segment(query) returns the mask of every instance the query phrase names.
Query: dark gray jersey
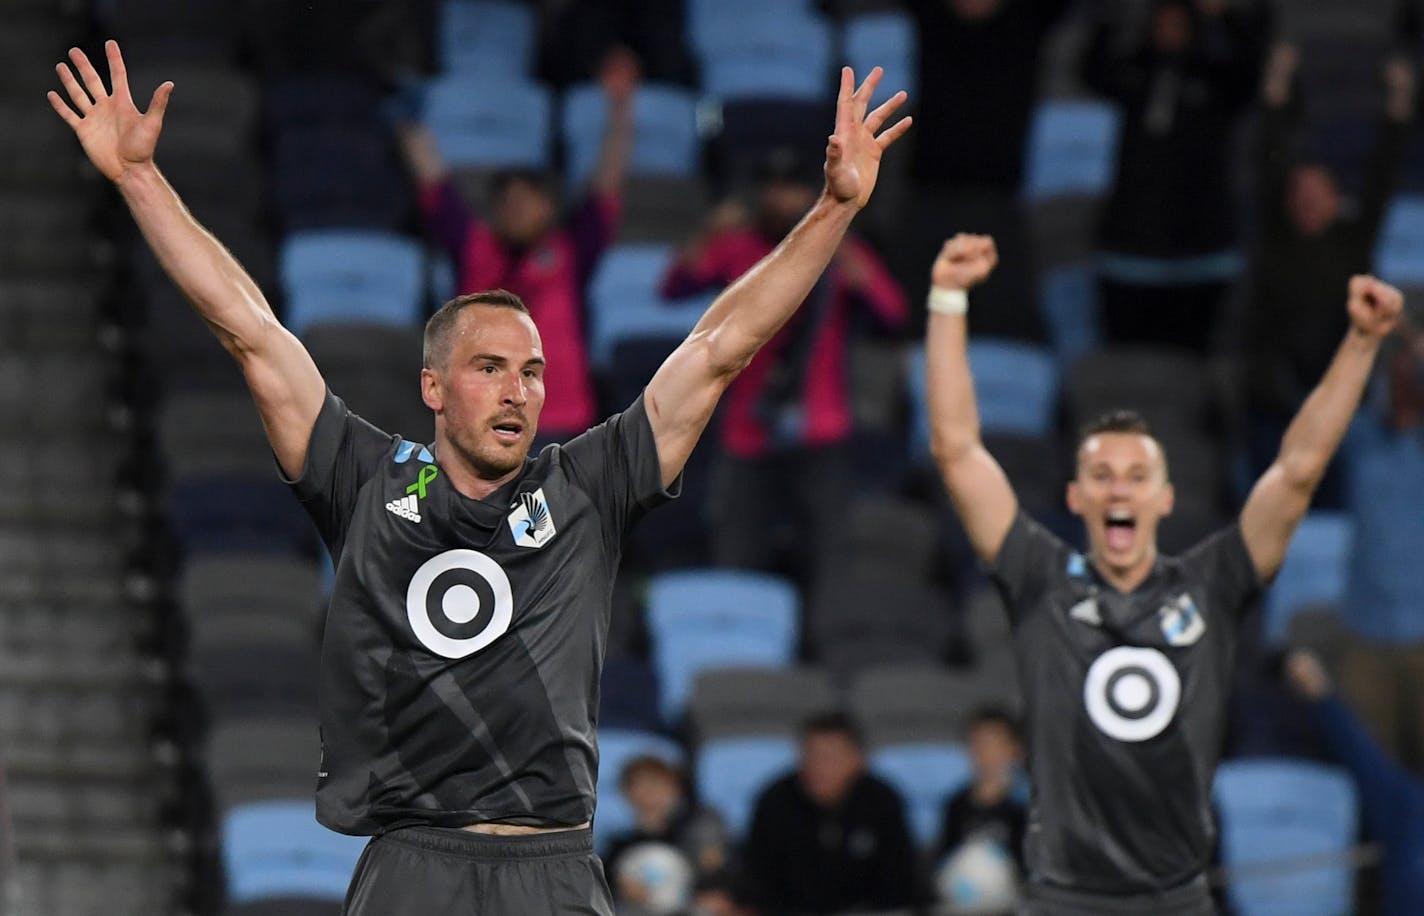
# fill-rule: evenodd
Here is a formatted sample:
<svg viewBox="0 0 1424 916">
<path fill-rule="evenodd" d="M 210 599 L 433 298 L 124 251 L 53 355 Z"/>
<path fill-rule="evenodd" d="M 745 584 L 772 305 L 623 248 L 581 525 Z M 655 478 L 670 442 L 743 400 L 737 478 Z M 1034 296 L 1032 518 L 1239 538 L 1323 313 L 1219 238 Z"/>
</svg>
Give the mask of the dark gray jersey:
<svg viewBox="0 0 1424 916">
<path fill-rule="evenodd" d="M 313 430 L 303 475 L 291 484 L 332 552 L 337 572 L 322 647 L 321 708 L 323 754 L 317 792 L 317 818 L 333 830 L 364 835 L 403 823 L 451 826 L 491 820 L 537 826 L 574 825 L 592 818 L 597 765 L 596 712 L 613 583 L 625 530 L 643 511 L 668 498 L 643 400 L 563 446 L 549 446 L 526 463 L 519 477 L 484 500 L 468 499 L 451 486 L 430 448 L 379 432 L 329 394 Z"/>
<path fill-rule="evenodd" d="M 1032 881 L 1101 894 L 1130 894 L 1176 887 L 1199 875 L 1209 863 L 1215 841 L 1211 788 L 1224 733 L 1238 623 L 1260 590 L 1239 526 L 1233 523 L 1178 558 L 1160 556 L 1146 582 L 1126 595 L 1101 582 L 1089 561 L 1021 512 L 1010 530 L 992 573 L 1013 620 L 1015 649 L 1026 703 L 1029 765 L 1034 791 L 1025 850 Z"/>
</svg>

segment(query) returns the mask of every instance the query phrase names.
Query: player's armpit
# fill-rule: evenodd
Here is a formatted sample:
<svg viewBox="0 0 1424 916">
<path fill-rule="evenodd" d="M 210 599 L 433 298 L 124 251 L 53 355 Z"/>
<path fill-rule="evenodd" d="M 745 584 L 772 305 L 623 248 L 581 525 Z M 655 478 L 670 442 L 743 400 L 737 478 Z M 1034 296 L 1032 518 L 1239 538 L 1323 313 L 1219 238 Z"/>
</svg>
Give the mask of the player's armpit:
<svg viewBox="0 0 1424 916">
<path fill-rule="evenodd" d="M 312 358 L 301 342 L 288 330 L 273 320 L 259 332 L 244 339 L 243 344 L 228 347 L 243 372 L 278 464 L 288 479 L 296 479 L 302 475 L 311 434 L 326 395 L 326 386 Z"/>
</svg>

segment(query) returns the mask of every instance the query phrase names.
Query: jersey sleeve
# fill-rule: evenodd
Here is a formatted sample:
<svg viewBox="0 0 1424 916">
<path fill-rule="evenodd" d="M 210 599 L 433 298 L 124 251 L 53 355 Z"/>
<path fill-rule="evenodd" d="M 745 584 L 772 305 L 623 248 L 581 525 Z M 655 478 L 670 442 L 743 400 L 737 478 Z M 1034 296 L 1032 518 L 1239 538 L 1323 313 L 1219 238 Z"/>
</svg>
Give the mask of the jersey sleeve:
<svg viewBox="0 0 1424 916">
<path fill-rule="evenodd" d="M 629 407 L 562 446 L 562 459 L 571 476 L 595 503 L 603 519 L 606 533 L 617 538 L 645 512 L 677 496 L 681 487 L 681 476 L 669 487 L 663 486 L 661 466 L 651 426 L 641 393 Z"/>
<path fill-rule="evenodd" d="M 286 482 L 312 518 L 324 541 L 335 558 L 344 542 L 360 488 L 375 473 L 381 459 L 390 451 L 395 437 L 383 432 L 351 411 L 342 400 L 329 391 L 312 430 L 301 475 Z"/>
<path fill-rule="evenodd" d="M 1019 509 L 1009 531 L 989 572 L 1006 605 L 1011 621 L 1016 624 L 1037 606 L 1062 568 L 1069 549 L 1062 541 Z"/>
<path fill-rule="evenodd" d="M 1229 613 L 1232 618 L 1239 619 L 1250 609 L 1264 587 L 1255 570 L 1238 520 L 1211 535 L 1185 553 L 1182 559 L 1196 580 L 1205 583 L 1211 594 L 1211 607 Z"/>
</svg>

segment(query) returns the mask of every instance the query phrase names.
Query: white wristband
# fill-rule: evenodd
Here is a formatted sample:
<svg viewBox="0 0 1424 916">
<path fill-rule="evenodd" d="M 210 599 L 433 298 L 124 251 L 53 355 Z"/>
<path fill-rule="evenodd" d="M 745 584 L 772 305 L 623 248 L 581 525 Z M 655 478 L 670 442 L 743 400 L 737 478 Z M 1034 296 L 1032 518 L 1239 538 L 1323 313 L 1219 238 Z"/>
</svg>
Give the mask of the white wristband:
<svg viewBox="0 0 1424 916">
<path fill-rule="evenodd" d="M 938 287 L 932 287 L 927 300 L 927 306 L 930 311 L 944 314 L 963 315 L 967 313 L 968 305 L 968 296 L 966 291 L 956 289 L 952 290 Z"/>
</svg>

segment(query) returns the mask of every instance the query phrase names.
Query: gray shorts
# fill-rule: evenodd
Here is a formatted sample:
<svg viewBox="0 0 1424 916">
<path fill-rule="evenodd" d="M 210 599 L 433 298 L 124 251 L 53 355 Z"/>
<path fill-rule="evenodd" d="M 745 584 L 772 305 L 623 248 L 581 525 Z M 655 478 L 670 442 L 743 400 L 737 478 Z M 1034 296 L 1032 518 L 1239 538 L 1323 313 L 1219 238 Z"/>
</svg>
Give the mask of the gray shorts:
<svg viewBox="0 0 1424 916">
<path fill-rule="evenodd" d="M 523 836 L 489 836 L 451 828 L 407 827 L 376 837 L 368 844 L 358 863 L 343 910 L 344 916 L 427 916 L 444 913 L 453 916 L 563 916 L 567 914 L 613 916 L 614 909 L 601 862 L 593 852 L 591 829 Z"/>
</svg>

